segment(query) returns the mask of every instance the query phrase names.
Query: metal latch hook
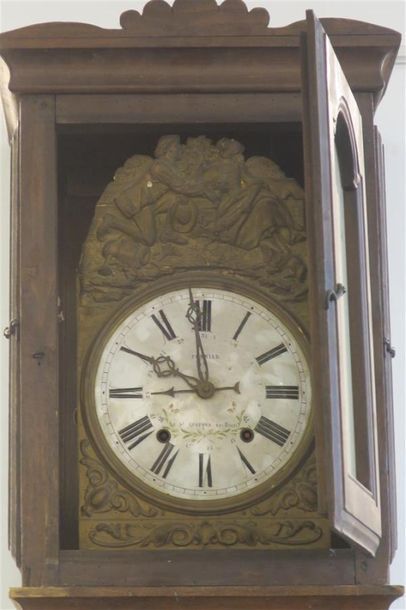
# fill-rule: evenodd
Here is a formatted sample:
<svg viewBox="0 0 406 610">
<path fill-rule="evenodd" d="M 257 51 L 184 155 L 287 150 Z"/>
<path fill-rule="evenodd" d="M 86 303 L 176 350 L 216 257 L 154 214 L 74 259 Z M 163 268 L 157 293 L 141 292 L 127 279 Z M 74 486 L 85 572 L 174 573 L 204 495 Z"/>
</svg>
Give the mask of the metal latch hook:
<svg viewBox="0 0 406 610">
<path fill-rule="evenodd" d="M 346 289 L 343 284 L 339 283 L 337 283 L 334 289 L 330 289 L 326 292 L 325 305 L 325 309 L 329 310 L 330 304 L 330 303 L 335 302 L 346 293 Z"/>
</svg>

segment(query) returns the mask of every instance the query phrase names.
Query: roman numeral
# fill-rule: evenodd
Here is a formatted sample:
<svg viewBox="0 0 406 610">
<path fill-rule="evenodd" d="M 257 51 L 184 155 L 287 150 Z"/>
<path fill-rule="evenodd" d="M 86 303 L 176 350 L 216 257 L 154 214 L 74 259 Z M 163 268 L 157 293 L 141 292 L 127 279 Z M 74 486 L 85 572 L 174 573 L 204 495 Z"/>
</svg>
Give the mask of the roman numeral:
<svg viewBox="0 0 406 610">
<path fill-rule="evenodd" d="M 256 360 L 260 366 L 261 365 L 262 365 L 268 361 L 288 351 L 284 344 L 281 344 L 257 357 Z"/>
<path fill-rule="evenodd" d="M 174 448 L 175 448 L 173 444 L 168 442 L 164 446 L 161 452 L 153 464 L 151 470 L 154 474 L 158 475 L 165 466 L 162 476 L 164 478 L 166 478 L 179 452 L 179 450 L 168 460 Z"/>
<path fill-rule="evenodd" d="M 204 300 L 201 302 L 197 302 L 199 306 L 200 313 L 199 324 L 199 331 L 207 332 L 211 332 L 211 322 L 212 300 Z"/>
<path fill-rule="evenodd" d="M 127 447 L 130 451 L 152 433 L 147 431 L 154 427 L 148 415 L 128 425 L 119 431 L 119 435 L 121 439 L 125 444 L 130 443 L 133 439 L 137 439 Z"/>
<path fill-rule="evenodd" d="M 134 387 L 130 388 L 110 388 L 109 393 L 110 398 L 142 398 L 143 396 L 142 392 L 144 388 L 140 387 Z"/>
<path fill-rule="evenodd" d="M 275 399 L 281 398 L 284 399 L 299 399 L 299 390 L 298 386 L 266 386 L 266 398 Z"/>
<path fill-rule="evenodd" d="M 151 318 L 155 323 L 168 341 L 175 339 L 176 337 L 175 333 L 165 314 L 162 308 L 159 312 L 160 319 L 156 314 L 152 314 Z"/>
<path fill-rule="evenodd" d="M 286 442 L 291 432 L 282 426 L 262 415 L 254 430 L 273 442 L 282 447 Z"/>
<path fill-rule="evenodd" d="M 242 331 L 246 324 L 250 316 L 251 316 L 251 312 L 247 312 L 237 329 L 233 337 L 233 340 L 237 340 L 238 337 Z"/>
<path fill-rule="evenodd" d="M 207 480 L 207 487 L 212 487 L 212 478 L 211 461 L 211 457 L 204 454 L 199 454 L 199 487 L 204 487 Z"/>
<path fill-rule="evenodd" d="M 246 457 L 237 446 L 237 450 L 241 459 L 241 460 L 243 463 L 253 475 L 254 474 L 257 472 L 255 470 Z"/>
</svg>

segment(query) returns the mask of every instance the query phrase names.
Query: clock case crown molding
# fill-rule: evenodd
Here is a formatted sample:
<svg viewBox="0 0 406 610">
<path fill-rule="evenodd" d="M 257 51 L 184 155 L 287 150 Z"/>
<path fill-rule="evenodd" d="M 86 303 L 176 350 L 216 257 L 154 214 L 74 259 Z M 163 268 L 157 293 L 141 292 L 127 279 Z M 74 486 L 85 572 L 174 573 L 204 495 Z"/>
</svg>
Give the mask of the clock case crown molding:
<svg viewBox="0 0 406 610">
<path fill-rule="evenodd" d="M 0 51 L 8 69 L 3 70 L 3 90 L 9 78 L 8 88 L 13 94 L 64 93 L 88 94 L 101 93 L 120 93 L 213 92 L 244 93 L 301 92 L 300 64 L 297 60 L 300 46 L 300 35 L 305 29 L 305 20 L 280 28 L 268 27 L 269 16 L 265 8 L 248 11 L 242 0 L 227 0 L 218 6 L 215 0 L 176 0 L 172 7 L 162 0 L 151 0 L 145 7 L 142 14 L 134 10 L 124 12 L 119 20 L 123 29 L 104 29 L 90 24 L 57 22 L 34 25 L 0 34 Z M 400 34 L 390 29 L 354 20 L 328 18 L 320 20 L 331 41 L 353 91 L 372 91 L 375 108 L 383 95 L 393 67 L 401 38 Z M 16 117 L 11 101 L 5 103 L 10 133 Z M 196 57 L 200 69 L 190 69 L 190 57 Z"/>
<path fill-rule="evenodd" d="M 22 607 L 42 608 L 58 606 L 54 596 L 66 598 L 60 607 L 75 607 L 78 596 L 83 607 L 95 608 L 93 597 L 104 596 L 100 585 L 116 585 L 109 595 L 129 598 L 136 591 L 147 599 L 156 596 L 157 589 L 143 592 L 133 587 L 161 584 L 161 592 L 168 596 L 192 582 L 207 585 L 196 607 L 219 607 L 215 594 L 221 597 L 220 585 L 243 586 L 259 607 L 273 607 L 270 598 L 278 592 L 263 585 L 290 584 L 301 599 L 295 601 L 292 591 L 283 590 L 287 608 L 302 607 L 306 595 L 322 604 L 327 589 L 305 589 L 307 583 L 336 585 L 336 608 L 352 607 L 386 607 L 402 590 L 387 585 L 379 592 L 361 584 L 385 584 L 388 580 L 388 566 L 395 548 L 393 484 L 390 408 L 379 410 L 381 475 L 386 485 L 382 499 L 384 540 L 374 560 L 354 548 L 338 548 L 331 551 L 255 552 L 236 551 L 232 559 L 219 560 L 223 552 L 207 550 L 191 554 L 177 551 L 158 553 L 145 551 L 116 554 L 61 548 L 59 526 L 59 425 L 54 403 L 58 393 L 58 322 L 63 318 L 58 301 L 56 253 L 57 241 L 56 203 L 57 197 L 56 136 L 67 130 L 91 129 L 102 123 L 105 128 L 132 123 L 169 124 L 182 118 L 185 124 L 242 122 L 240 123 L 301 122 L 301 90 L 300 45 L 307 25 L 302 21 L 283 28 L 269 28 L 264 10 L 247 11 L 241 1 L 229 0 L 219 7 L 213 0 L 176 1 L 173 8 L 158 0 L 147 4 L 142 15 L 132 10 L 122 15 L 122 29 L 108 30 L 85 24 L 42 24 L 0 34 L 2 98 L 11 142 L 14 172 L 12 182 L 12 315 L 22 319 L 21 334 L 11 337 L 11 361 L 17 376 L 11 383 L 12 426 L 11 451 L 11 548 L 23 575 L 23 588 L 12 592 Z M 367 190 L 371 208 L 371 233 L 377 245 L 371 259 L 377 325 L 388 334 L 384 213 L 378 201 L 383 201 L 383 166 L 379 135 L 373 125 L 373 114 L 387 86 L 401 38 L 397 32 L 369 24 L 343 19 L 321 19 L 363 114 L 368 167 Z M 29 405 L 34 397 L 40 407 L 34 423 Z M 62 589 L 79 583 L 91 586 L 90 590 Z M 387 381 L 389 364 L 380 364 L 379 372 Z M 236 608 L 234 599 L 222 602 L 225 608 Z M 391 391 L 383 380 L 380 397 Z M 43 442 L 36 452 L 31 451 L 39 436 Z M 35 245 L 23 239 L 35 233 Z M 30 460 L 20 464 L 21 450 Z M 52 489 L 55 493 L 37 493 L 38 489 Z M 275 607 L 284 607 L 279 597 Z M 26 170 L 19 177 L 16 168 Z M 30 337 L 23 331 L 30 326 Z M 56 585 L 57 591 L 44 588 Z"/>
</svg>

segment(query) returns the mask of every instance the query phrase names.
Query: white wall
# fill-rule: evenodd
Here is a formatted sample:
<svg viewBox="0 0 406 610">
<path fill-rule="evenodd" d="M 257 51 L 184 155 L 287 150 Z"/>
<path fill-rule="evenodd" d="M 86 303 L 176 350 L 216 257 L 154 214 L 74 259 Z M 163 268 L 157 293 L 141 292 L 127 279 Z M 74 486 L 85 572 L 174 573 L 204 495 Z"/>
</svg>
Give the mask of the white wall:
<svg viewBox="0 0 406 610">
<path fill-rule="evenodd" d="M 406 237 L 404 209 L 406 201 L 405 192 L 405 90 L 406 53 L 403 46 L 386 94 L 377 113 L 376 122 L 382 134 L 386 152 L 386 167 L 392 336 L 398 354 L 393 364 L 395 407 L 399 519 L 399 549 L 392 567 L 391 580 L 393 584 L 406 583 L 405 530 L 405 397 L 405 246 Z M 118 27 L 119 13 L 129 9 L 142 9 L 145 0 L 111 0 L 107 2 L 96 0 L 53 0 L 49 1 L 33 0 L 0 0 L 0 30 L 4 31 L 40 22 L 51 21 L 79 21 L 92 23 L 104 27 Z M 312 8 L 319 17 L 345 17 L 367 21 L 405 32 L 405 5 L 403 1 L 367 0 L 344 1 L 246 0 L 248 7 L 263 6 L 269 9 L 272 27 L 282 26 L 304 18 L 305 9 Z M 0 610 L 12 608 L 7 593 L 9 586 L 19 586 L 20 578 L 7 549 L 7 477 L 8 343 L 0 337 L 0 505 L 1 509 L 0 530 Z M 0 119 L 0 328 L 6 327 L 8 320 L 8 277 L 9 256 L 8 252 L 9 202 L 9 152 L 4 122 Z M 391 607 L 406 610 L 406 600 L 399 600 Z"/>
</svg>

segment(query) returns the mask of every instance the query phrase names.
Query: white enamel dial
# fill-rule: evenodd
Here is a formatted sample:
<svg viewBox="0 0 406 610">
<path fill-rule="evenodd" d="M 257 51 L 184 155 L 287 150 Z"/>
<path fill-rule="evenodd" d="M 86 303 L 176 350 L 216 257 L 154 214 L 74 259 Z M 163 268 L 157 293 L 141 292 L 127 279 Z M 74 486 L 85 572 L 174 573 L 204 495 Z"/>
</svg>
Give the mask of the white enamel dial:
<svg viewBox="0 0 406 610">
<path fill-rule="evenodd" d="M 191 301 L 199 303 L 198 320 L 190 316 L 191 293 L 188 288 L 168 292 L 129 312 L 105 341 L 98 359 L 93 390 L 96 418 L 105 442 L 127 472 L 149 488 L 177 499 L 206 501 L 237 497 L 270 481 L 288 464 L 303 441 L 311 416 L 309 371 L 305 356 L 295 336 L 275 314 L 250 298 L 225 289 L 193 287 Z"/>
</svg>

